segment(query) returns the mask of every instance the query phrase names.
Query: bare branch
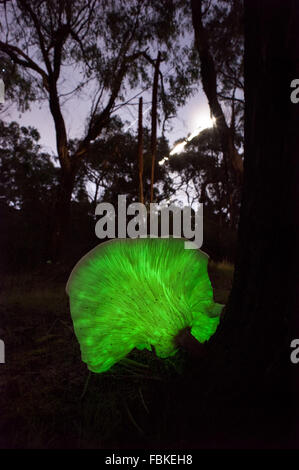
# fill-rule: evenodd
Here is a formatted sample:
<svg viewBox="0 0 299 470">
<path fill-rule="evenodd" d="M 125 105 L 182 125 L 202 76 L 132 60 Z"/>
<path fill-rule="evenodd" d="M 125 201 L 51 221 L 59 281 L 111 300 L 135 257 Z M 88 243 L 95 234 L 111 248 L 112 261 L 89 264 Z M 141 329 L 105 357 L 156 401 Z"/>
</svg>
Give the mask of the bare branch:
<svg viewBox="0 0 299 470">
<path fill-rule="evenodd" d="M 15 46 L 0 41 L 0 50 L 8 55 L 13 61 L 19 65 L 26 67 L 24 68 L 29 68 L 34 71 L 38 73 L 43 79 L 43 83 L 48 90 L 48 76 L 46 72 L 35 62 L 26 54 L 22 50 Z M 22 57 L 23 59 L 19 58 Z"/>
<path fill-rule="evenodd" d="M 245 102 L 245 101 L 239 98 L 234 97 L 230 97 L 222 95 L 221 93 L 217 93 L 217 96 L 222 99 L 225 100 L 232 101 L 236 101 L 242 103 L 240 104 L 244 104 Z"/>
<path fill-rule="evenodd" d="M 37 16 L 34 12 L 30 5 L 28 4 L 26 0 L 18 0 L 20 1 L 20 5 L 24 8 L 24 10 L 28 12 L 34 24 L 36 31 L 38 35 L 40 47 L 45 64 L 48 72 L 49 76 L 50 77 L 52 73 L 52 69 L 48 54 L 47 53 L 45 45 L 43 36 L 41 31 L 40 22 Z"/>
</svg>

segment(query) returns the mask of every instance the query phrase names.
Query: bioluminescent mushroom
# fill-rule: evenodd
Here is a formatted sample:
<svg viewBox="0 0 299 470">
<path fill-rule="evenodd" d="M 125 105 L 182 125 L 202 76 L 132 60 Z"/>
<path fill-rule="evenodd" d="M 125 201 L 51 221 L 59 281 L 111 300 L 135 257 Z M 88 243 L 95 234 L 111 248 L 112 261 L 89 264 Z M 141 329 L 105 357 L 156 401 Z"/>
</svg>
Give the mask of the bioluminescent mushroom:
<svg viewBox="0 0 299 470">
<path fill-rule="evenodd" d="M 135 348 L 152 350 L 153 346 L 158 357 L 165 358 L 174 354 L 179 349 L 174 339 L 182 329 L 190 327 L 192 335 L 201 343 L 207 341 L 216 331 L 222 306 L 213 302 L 213 292 L 207 270 L 208 256 L 198 249 L 184 249 L 185 240 L 180 238 L 140 238 L 136 239 L 116 239 L 100 244 L 81 259 L 71 273 L 66 289 L 70 299 L 70 306 L 75 332 L 81 348 L 82 359 L 92 372 L 105 372 Z"/>
</svg>

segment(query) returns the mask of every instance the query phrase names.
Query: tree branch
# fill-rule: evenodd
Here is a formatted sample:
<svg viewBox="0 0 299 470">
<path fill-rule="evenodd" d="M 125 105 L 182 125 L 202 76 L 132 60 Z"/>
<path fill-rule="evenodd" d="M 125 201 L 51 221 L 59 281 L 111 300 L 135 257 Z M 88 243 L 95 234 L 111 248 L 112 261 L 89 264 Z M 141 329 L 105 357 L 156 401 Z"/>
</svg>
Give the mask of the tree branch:
<svg viewBox="0 0 299 470">
<path fill-rule="evenodd" d="M 220 133 L 224 155 L 229 157 L 229 162 L 239 179 L 243 173 L 243 162 L 236 149 L 233 142 L 229 127 L 226 122 L 224 114 L 217 97 L 217 77 L 216 70 L 213 58 L 211 54 L 207 34 L 202 19 L 202 0 L 191 0 L 192 14 L 192 19 L 195 37 L 196 46 L 199 54 L 201 65 L 201 72 L 203 89 L 207 97 L 211 111 L 216 120 L 216 125 L 220 132 Z"/>
<path fill-rule="evenodd" d="M 48 72 L 49 77 L 49 79 L 52 73 L 52 69 L 48 54 L 46 50 L 44 41 L 40 26 L 40 21 L 39 21 L 37 16 L 34 12 L 31 7 L 27 2 L 26 0 L 18 0 L 20 1 L 20 5 L 24 8 L 25 11 L 27 11 L 31 18 L 34 24 L 34 26 L 38 35 L 41 50 L 44 61 Z"/>
<path fill-rule="evenodd" d="M 235 101 L 239 102 L 244 105 L 245 103 L 245 101 L 241 99 L 234 97 L 225 96 L 222 94 L 217 92 L 217 96 L 222 99 L 225 100 L 231 101 Z"/>
<path fill-rule="evenodd" d="M 107 123 L 109 119 L 112 110 L 116 99 L 119 93 L 125 74 L 126 74 L 128 65 L 142 55 L 144 51 L 140 51 L 130 56 L 124 57 L 121 66 L 116 74 L 110 97 L 107 104 L 101 113 L 93 120 L 91 120 L 87 134 L 80 144 L 74 156 L 77 159 L 87 153 L 89 146 L 90 142 L 96 138 Z"/>
<path fill-rule="evenodd" d="M 26 54 L 22 50 L 15 46 L 0 41 L 0 50 L 5 53 L 17 64 L 30 69 L 38 73 L 42 77 L 44 86 L 48 90 L 49 85 L 48 84 L 48 76 L 46 72 L 35 62 Z M 20 56 L 23 58 L 21 60 Z"/>
</svg>

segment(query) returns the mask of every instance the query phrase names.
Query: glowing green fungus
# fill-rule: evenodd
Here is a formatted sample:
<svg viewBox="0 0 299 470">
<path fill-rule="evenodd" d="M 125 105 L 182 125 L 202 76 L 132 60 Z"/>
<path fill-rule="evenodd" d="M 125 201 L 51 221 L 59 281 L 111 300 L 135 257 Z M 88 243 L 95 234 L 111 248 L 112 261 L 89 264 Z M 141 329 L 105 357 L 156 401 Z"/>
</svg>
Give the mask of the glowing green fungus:
<svg viewBox="0 0 299 470">
<path fill-rule="evenodd" d="M 200 343 L 205 342 L 216 331 L 222 306 L 213 302 L 213 292 L 207 270 L 208 256 L 200 250 L 184 249 L 184 239 L 170 238 L 140 238 L 138 239 L 116 239 L 99 245 L 81 259 L 72 272 L 67 285 L 67 292 L 70 298 L 70 306 L 75 332 L 81 347 L 82 359 L 92 372 L 104 372 L 135 348 L 141 349 L 154 347 L 157 355 L 162 358 L 173 355 L 177 349 L 174 339 L 180 330 L 189 326 L 192 334 Z"/>
</svg>

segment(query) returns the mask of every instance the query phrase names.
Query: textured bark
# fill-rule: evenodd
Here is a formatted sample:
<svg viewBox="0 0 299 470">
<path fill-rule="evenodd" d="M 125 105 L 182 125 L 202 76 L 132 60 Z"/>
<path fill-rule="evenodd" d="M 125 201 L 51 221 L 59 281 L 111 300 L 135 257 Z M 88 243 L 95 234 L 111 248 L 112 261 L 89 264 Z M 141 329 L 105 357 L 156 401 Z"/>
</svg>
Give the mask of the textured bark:
<svg viewBox="0 0 299 470">
<path fill-rule="evenodd" d="M 278 349 L 283 347 L 287 332 L 286 326 L 290 324 L 292 309 L 291 301 L 294 284 L 294 257 L 296 250 L 296 173 L 299 144 L 298 126 L 299 122 L 299 108 L 290 101 L 290 84 L 293 78 L 299 75 L 299 43 L 296 31 L 299 26 L 299 9 L 294 0 L 265 0 L 261 3 L 257 0 L 245 0 L 245 135 L 244 180 L 240 221 L 238 250 L 234 282 L 226 316 L 242 330 L 247 329 L 255 332 L 255 354 L 260 358 L 260 367 L 276 355 Z"/>
<path fill-rule="evenodd" d="M 290 102 L 290 82 L 299 75 L 299 11 L 297 2 L 290 0 L 245 0 L 245 135 L 244 180 L 240 220 L 238 248 L 232 292 L 219 328 L 206 346 L 207 354 L 194 367 L 186 386 L 195 390 L 188 398 L 186 406 L 190 412 L 189 428 L 194 430 L 201 423 L 203 435 L 207 435 L 207 426 L 214 440 L 216 428 L 224 437 L 233 432 L 232 445 L 269 447 L 298 446 L 298 404 L 298 367 L 290 362 L 290 343 L 293 338 L 299 338 L 298 314 L 295 308 L 298 223 L 296 210 L 298 173 L 299 135 L 299 106 Z M 197 387 L 193 382 L 196 373 Z M 199 409 L 195 414 L 196 403 Z"/>
<path fill-rule="evenodd" d="M 294 77 L 299 77 L 299 7 L 295 0 L 245 0 L 245 135 L 244 184 L 240 220 L 239 243 L 234 283 L 227 311 L 228 327 L 242 333 L 247 351 L 251 379 L 256 389 L 260 387 L 265 392 L 282 397 L 276 411 L 273 404 L 273 411 L 279 419 L 290 404 L 283 400 L 291 397 L 291 391 L 295 392 L 296 380 L 298 386 L 298 372 L 290 384 L 291 373 L 295 374 L 289 359 L 291 338 L 299 338 L 299 330 L 295 320 L 294 296 L 297 277 L 295 272 L 296 264 L 295 260 L 298 231 L 296 208 L 296 188 L 298 179 L 299 125 L 299 107 L 290 102 L 290 84 Z"/>
</svg>

